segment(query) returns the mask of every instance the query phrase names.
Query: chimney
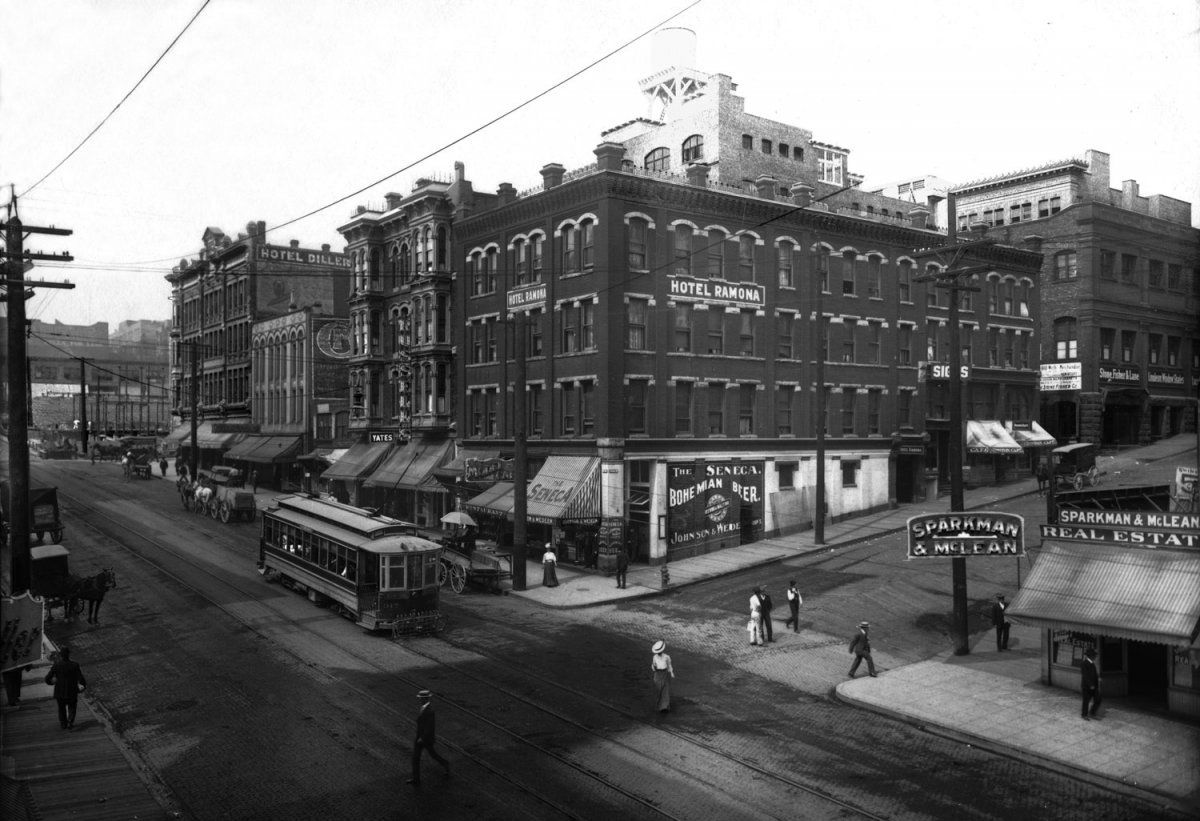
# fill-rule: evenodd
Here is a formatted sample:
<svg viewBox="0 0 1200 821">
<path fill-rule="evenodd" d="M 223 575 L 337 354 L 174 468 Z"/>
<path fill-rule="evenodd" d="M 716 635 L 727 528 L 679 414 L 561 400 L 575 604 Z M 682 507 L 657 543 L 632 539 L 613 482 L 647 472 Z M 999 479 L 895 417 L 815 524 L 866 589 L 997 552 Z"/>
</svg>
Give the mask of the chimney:
<svg viewBox="0 0 1200 821">
<path fill-rule="evenodd" d="M 1132 179 L 1123 181 L 1122 186 L 1122 207 L 1128 210 L 1134 210 L 1139 194 L 1139 187 L 1137 181 Z"/>
<path fill-rule="evenodd" d="M 929 209 L 923 205 L 918 204 L 909 211 L 909 218 L 911 222 L 911 226 L 916 229 L 926 229 L 928 225 L 927 221 L 930 213 Z"/>
<path fill-rule="evenodd" d="M 266 232 L 266 225 L 265 221 L 257 221 L 257 236 L 261 238 L 265 238 Z"/>
<path fill-rule="evenodd" d="M 1041 253 L 1044 241 L 1044 237 L 1040 235 L 1034 234 L 1026 236 L 1023 240 L 1023 243 L 1032 251 L 1036 253 Z"/>
<path fill-rule="evenodd" d="M 711 166 L 706 163 L 698 163 L 690 163 L 686 170 L 687 178 L 689 184 L 696 187 L 707 188 L 709 175 Z"/>
<path fill-rule="evenodd" d="M 541 170 L 544 181 L 544 189 L 547 190 L 561 185 L 565 173 L 565 169 L 563 165 L 556 163 L 551 163 L 544 166 Z"/>
<path fill-rule="evenodd" d="M 295 239 L 291 239 L 289 245 L 290 243 L 290 247 L 294 249 L 299 247 L 299 240 Z"/>
<path fill-rule="evenodd" d="M 810 184 L 803 182 L 799 182 L 791 185 L 791 192 L 796 206 L 802 208 L 808 207 L 812 205 L 815 188 Z"/>
<path fill-rule="evenodd" d="M 597 168 L 601 171 L 622 171 L 622 163 L 625 153 L 624 144 L 612 142 L 601 142 L 594 151 L 597 161 Z"/>
<path fill-rule="evenodd" d="M 385 194 L 386 209 L 391 210 L 399 207 L 400 203 L 403 198 L 401 194 L 392 192 Z"/>
<path fill-rule="evenodd" d="M 461 161 L 455 161 L 454 166 L 456 183 L 465 181 L 465 164 Z"/>
<path fill-rule="evenodd" d="M 498 204 L 501 206 L 507 205 L 515 201 L 517 197 L 517 193 L 513 185 L 507 182 L 502 182 L 497 189 Z"/>
<path fill-rule="evenodd" d="M 767 175 L 761 175 L 756 178 L 755 183 L 757 194 L 760 198 L 774 200 L 776 189 L 776 180 L 773 176 Z"/>
<path fill-rule="evenodd" d="M 321 250 L 326 253 L 330 251 L 332 249 L 331 248 L 330 244 L 326 243 L 321 245 Z"/>
</svg>

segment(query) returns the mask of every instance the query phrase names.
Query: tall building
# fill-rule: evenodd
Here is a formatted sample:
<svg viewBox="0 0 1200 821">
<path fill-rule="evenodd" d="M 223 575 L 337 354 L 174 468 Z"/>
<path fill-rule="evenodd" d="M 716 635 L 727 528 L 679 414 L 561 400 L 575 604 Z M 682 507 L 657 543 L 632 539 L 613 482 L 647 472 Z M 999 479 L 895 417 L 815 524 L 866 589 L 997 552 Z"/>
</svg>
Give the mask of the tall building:
<svg viewBox="0 0 1200 821">
<path fill-rule="evenodd" d="M 195 260 L 182 260 L 166 278 L 172 287 L 173 313 L 171 363 L 172 395 L 176 416 L 190 420 L 194 406 L 201 424 L 196 436 L 202 464 L 220 461 L 222 454 L 247 434 L 259 431 L 252 417 L 252 331 L 255 321 L 287 314 L 304 307 L 319 307 L 327 314 L 345 317 L 350 265 L 348 256 L 331 251 L 328 244 L 318 249 L 302 248 L 295 239 L 285 246 L 267 243 L 265 222 L 250 222 L 245 231 L 232 238 L 216 227 L 208 227 L 202 237 L 203 247 Z M 170 438 L 184 448 L 191 447 L 190 424 L 175 430 Z"/>
<path fill-rule="evenodd" d="M 1200 370 L 1200 231 L 1191 225 L 1191 204 L 1163 195 L 1141 196 L 1136 180 L 1125 180 L 1119 189 L 1110 187 L 1109 154 L 1090 149 L 1084 155 L 998 175 L 954 188 L 960 227 L 983 222 L 1000 241 L 1016 244 L 1033 235 L 1043 237 L 1040 415 L 1047 429 L 1059 438 L 1113 444 L 1145 443 L 1157 438 L 1196 430 L 1196 401 Z M 1007 291 L 988 292 L 988 300 L 1009 299 Z"/>
</svg>

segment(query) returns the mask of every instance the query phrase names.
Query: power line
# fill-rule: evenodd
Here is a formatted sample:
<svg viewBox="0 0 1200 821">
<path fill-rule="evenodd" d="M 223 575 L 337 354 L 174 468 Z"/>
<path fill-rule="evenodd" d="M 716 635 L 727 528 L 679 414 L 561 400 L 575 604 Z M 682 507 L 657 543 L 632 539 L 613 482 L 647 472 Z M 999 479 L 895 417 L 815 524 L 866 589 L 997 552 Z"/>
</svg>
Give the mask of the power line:
<svg viewBox="0 0 1200 821">
<path fill-rule="evenodd" d="M 36 188 L 64 164 L 88 142 L 138 88 L 165 57 L 184 34 L 207 7 L 212 0 L 205 0 L 200 8 L 142 76 L 107 115 L 66 156 L 41 178 L 23 192 L 21 196 L 25 195 Z"/>
</svg>

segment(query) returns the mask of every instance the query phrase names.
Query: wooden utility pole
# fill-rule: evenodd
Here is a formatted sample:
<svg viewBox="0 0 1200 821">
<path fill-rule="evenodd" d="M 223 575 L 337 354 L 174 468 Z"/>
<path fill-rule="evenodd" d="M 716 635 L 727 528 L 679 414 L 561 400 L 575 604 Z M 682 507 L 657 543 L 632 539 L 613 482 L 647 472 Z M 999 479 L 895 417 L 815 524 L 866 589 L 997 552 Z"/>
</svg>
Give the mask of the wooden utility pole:
<svg viewBox="0 0 1200 821">
<path fill-rule="evenodd" d="M 86 369 L 88 360 L 80 356 L 79 361 L 81 366 L 80 381 L 80 425 L 81 429 L 80 436 L 82 454 L 87 457 L 89 449 L 89 440 L 87 406 L 87 394 Z"/>
<path fill-rule="evenodd" d="M 512 555 L 513 590 L 524 591 L 527 587 L 527 531 L 526 526 L 527 506 L 526 377 L 525 336 L 527 332 L 527 314 L 525 310 L 519 310 L 516 315 L 514 347 L 515 364 L 514 426 L 513 509 L 514 523 Z"/>
<path fill-rule="evenodd" d="M 73 288 L 69 283 L 30 282 L 24 279 L 26 265 L 35 260 L 70 261 L 74 258 L 66 254 L 48 254 L 24 251 L 24 236 L 33 233 L 67 236 L 73 231 L 51 227 L 23 226 L 17 214 L 17 202 L 15 192 L 9 207 L 9 216 L 5 228 L 5 248 L 0 254 L 5 261 L 4 283 L 7 288 L 8 330 L 8 392 L 9 491 L 8 520 L 10 553 L 3 565 L 7 591 L 16 594 L 30 589 L 29 449 L 28 444 L 29 401 L 27 392 L 28 376 L 25 300 L 32 294 L 25 289 L 35 286 Z"/>
</svg>

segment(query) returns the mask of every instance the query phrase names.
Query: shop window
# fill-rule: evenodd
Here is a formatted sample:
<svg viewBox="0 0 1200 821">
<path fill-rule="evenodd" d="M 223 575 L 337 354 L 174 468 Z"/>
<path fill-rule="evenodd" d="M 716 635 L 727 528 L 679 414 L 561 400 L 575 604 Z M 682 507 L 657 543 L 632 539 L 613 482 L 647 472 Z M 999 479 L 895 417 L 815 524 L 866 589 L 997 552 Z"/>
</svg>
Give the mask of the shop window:
<svg viewBox="0 0 1200 821">
<path fill-rule="evenodd" d="M 859 460 L 849 459 L 841 459 L 842 488 L 846 488 L 857 487 L 861 463 Z"/>
<path fill-rule="evenodd" d="M 776 464 L 776 468 L 779 486 L 780 490 L 795 489 L 795 479 L 798 469 L 798 463 L 794 462 L 781 462 Z"/>
</svg>

